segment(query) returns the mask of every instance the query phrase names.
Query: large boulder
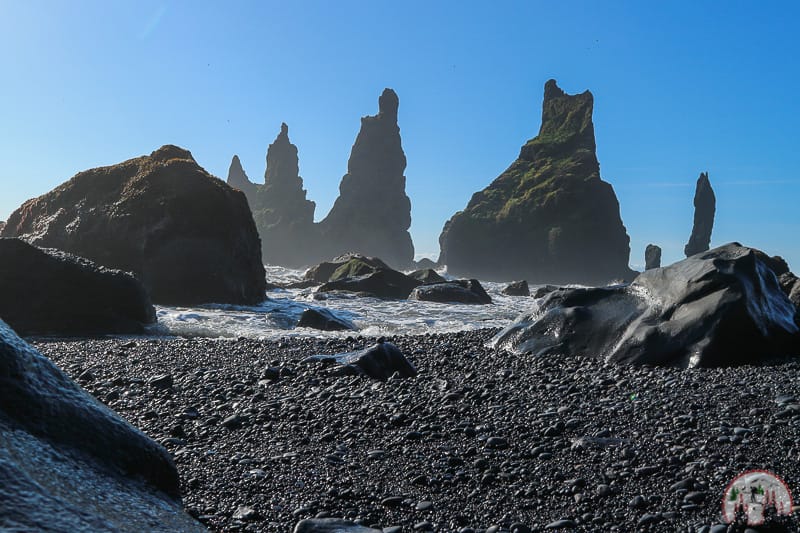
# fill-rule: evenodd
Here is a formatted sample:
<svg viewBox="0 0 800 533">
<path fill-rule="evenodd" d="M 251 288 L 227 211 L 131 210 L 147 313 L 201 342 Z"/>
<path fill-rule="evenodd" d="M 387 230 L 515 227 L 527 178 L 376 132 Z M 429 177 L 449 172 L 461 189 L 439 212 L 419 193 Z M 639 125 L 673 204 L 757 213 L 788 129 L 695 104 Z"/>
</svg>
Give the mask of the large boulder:
<svg viewBox="0 0 800 533">
<path fill-rule="evenodd" d="M 645 250 L 645 270 L 649 270 L 653 268 L 660 268 L 661 264 L 661 259 L 662 251 L 660 247 L 656 245 L 652 244 L 648 244 Z"/>
<path fill-rule="evenodd" d="M 414 271 L 408 274 L 411 277 L 421 282 L 422 284 L 439 283 L 447 281 L 445 278 L 438 274 L 435 270 L 428 268 Z"/>
<path fill-rule="evenodd" d="M 396 373 L 399 377 L 413 377 L 417 375 L 417 370 L 396 345 L 381 339 L 375 345 L 360 350 L 331 355 L 315 355 L 303 360 L 307 362 L 332 362 L 341 365 L 339 373 L 364 375 L 374 379 L 386 381 Z"/>
<path fill-rule="evenodd" d="M 141 334 L 145 325 L 156 322 L 155 311 L 142 284 L 128 273 L 101 267 L 87 260 L 56 250 L 42 250 L 18 239 L 0 238 L 0 317 L 21 335 L 48 335 Z"/>
<path fill-rule="evenodd" d="M 180 502 L 178 472 L 168 452 L 77 386 L 51 362 L 21 340 L 4 322 L 0 321 L 0 531 L 205 531 L 202 527 L 183 512 Z"/>
<path fill-rule="evenodd" d="M 422 285 L 414 289 L 409 296 L 410 300 L 429 301 L 443 303 L 486 304 L 492 304 L 492 299 L 486 292 L 478 280 L 474 279 L 465 279 Z"/>
<path fill-rule="evenodd" d="M 314 217 L 315 203 L 307 199 L 299 169 L 298 149 L 289 139 L 287 125 L 283 122 L 280 132 L 273 143 L 269 145 L 266 158 L 265 184 L 255 184 L 249 181 L 236 155 L 229 170 L 228 184 L 245 191 L 262 244 L 263 263 L 293 267 L 305 266 L 317 260 L 319 255 Z"/>
<path fill-rule="evenodd" d="M 150 154 L 114 165 L 81 172 L 49 193 L 26 202 L 10 216 L 0 236 L 21 238 L 37 246 L 60 249 L 89 259 L 107 267 L 135 273 L 148 290 L 153 301 L 160 304 L 191 305 L 210 302 L 244 304 L 256 304 L 265 298 L 265 272 L 261 259 L 260 241 L 244 195 L 208 173 L 196 163 L 190 152 L 168 144 Z"/>
<path fill-rule="evenodd" d="M 375 257 L 369 257 L 356 253 L 345 253 L 329 261 L 324 261 L 310 268 L 304 273 L 304 281 L 313 281 L 319 283 L 323 283 L 348 276 L 342 274 L 346 272 L 358 272 L 362 274 L 382 269 L 387 269 L 391 268 L 379 258 Z"/>
<path fill-rule="evenodd" d="M 405 177 L 406 159 L 402 148 L 399 128 L 397 123 L 399 100 L 394 90 L 386 89 L 379 98 L 379 113 L 374 116 L 366 116 L 361 119 L 361 129 L 352 148 L 347 173 L 341 180 L 340 193 L 328 215 L 319 225 L 321 235 L 320 250 L 328 257 L 350 251 L 381 257 L 394 268 L 405 268 L 412 265 L 414 253 L 411 237 L 408 231 L 411 221 L 411 203 L 405 192 Z"/>
<path fill-rule="evenodd" d="M 323 284 L 316 290 L 320 293 L 336 291 L 352 292 L 387 299 L 406 299 L 412 290 L 423 282 L 401 272 L 392 269 L 378 257 L 369 257 L 354 253 L 347 253 L 328 262 L 324 262 L 309 269 L 305 274 L 305 279 L 310 282 L 318 282 Z"/>
<path fill-rule="evenodd" d="M 297 324 L 297 327 L 305 327 L 319 330 L 330 331 L 357 330 L 357 327 L 350 321 L 342 317 L 336 315 L 328 309 L 322 308 L 310 308 L 303 311 Z"/>
<path fill-rule="evenodd" d="M 711 186 L 707 173 L 701 173 L 697 181 L 694 199 L 694 219 L 692 231 L 690 238 L 684 249 L 684 251 L 687 257 L 703 252 L 709 249 L 715 213 L 715 195 Z"/>
<path fill-rule="evenodd" d="M 532 311 L 521 316 L 493 339 L 494 346 L 520 353 L 532 353 L 541 357 L 556 352 L 585 356 L 625 364 L 648 364 L 683 367 L 708 367 L 754 364 L 772 357 L 800 355 L 794 307 L 780 288 L 776 276 L 759 257 L 755 250 L 733 243 L 694 256 L 669 266 L 645 271 L 629 285 L 600 288 L 562 288 L 537 301 Z"/>
<path fill-rule="evenodd" d="M 619 204 L 611 185 L 600 178 L 592 119 L 593 97 L 589 91 L 576 95 L 566 95 L 552 79 L 545 84 L 541 127 L 538 136 L 523 145 L 518 159 L 485 189 L 474 194 L 465 209 L 455 214 L 445 225 L 439 240 L 441 248 L 439 263 L 447 266 L 449 274 L 501 281 L 525 279 L 532 283 L 566 283 L 603 284 L 616 279 L 631 279 L 633 274 L 629 267 L 629 238 L 620 216 Z"/>
<path fill-rule="evenodd" d="M 522 280 L 520 281 L 516 281 L 509 284 L 502 290 L 503 294 L 511 296 L 529 296 L 531 295 L 529 286 L 526 280 Z"/>
</svg>

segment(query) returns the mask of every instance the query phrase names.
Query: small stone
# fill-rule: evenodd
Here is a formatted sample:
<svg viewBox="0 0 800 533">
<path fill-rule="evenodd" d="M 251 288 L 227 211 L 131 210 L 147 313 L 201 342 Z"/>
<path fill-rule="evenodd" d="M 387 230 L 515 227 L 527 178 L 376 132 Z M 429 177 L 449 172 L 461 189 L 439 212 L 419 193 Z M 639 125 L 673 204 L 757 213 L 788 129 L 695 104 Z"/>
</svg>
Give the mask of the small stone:
<svg viewBox="0 0 800 533">
<path fill-rule="evenodd" d="M 400 496 L 392 496 L 384 498 L 381 502 L 381 505 L 388 507 L 398 507 L 402 505 L 404 501 L 404 497 Z"/>
<path fill-rule="evenodd" d="M 258 513 L 253 509 L 247 506 L 241 506 L 236 509 L 233 515 L 233 520 L 249 521 L 254 520 L 258 518 Z"/>
<path fill-rule="evenodd" d="M 154 378 L 149 382 L 150 386 L 156 389 L 163 390 L 171 388 L 173 386 L 174 382 L 172 375 L 168 374 L 164 374 Z"/>
<path fill-rule="evenodd" d="M 421 501 L 416 504 L 416 507 L 415 507 L 417 511 L 425 511 L 429 510 L 433 507 L 433 503 L 430 501 Z"/>
<path fill-rule="evenodd" d="M 551 530 L 555 529 L 576 528 L 577 524 L 572 520 L 566 519 L 555 521 L 550 523 L 545 526 L 545 529 Z"/>
</svg>

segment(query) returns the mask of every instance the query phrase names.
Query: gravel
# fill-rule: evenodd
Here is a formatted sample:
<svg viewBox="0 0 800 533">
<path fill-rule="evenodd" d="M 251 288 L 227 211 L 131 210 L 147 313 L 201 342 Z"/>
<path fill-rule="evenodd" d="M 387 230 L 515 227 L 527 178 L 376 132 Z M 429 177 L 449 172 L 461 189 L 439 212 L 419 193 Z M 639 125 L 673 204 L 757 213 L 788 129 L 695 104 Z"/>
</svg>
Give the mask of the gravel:
<svg viewBox="0 0 800 533">
<path fill-rule="evenodd" d="M 419 370 L 418 377 L 381 382 L 358 376 L 335 376 L 330 365 L 300 362 L 312 355 L 351 351 L 371 345 L 376 339 L 357 337 L 329 339 L 289 338 L 276 341 L 192 339 L 33 340 L 33 344 L 96 397 L 170 450 L 180 471 L 185 505 L 189 512 L 214 531 L 290 531 L 301 519 L 337 517 L 378 529 L 398 527 L 403 531 L 534 531 L 567 529 L 581 531 L 708 531 L 719 524 L 721 497 L 729 481 L 745 469 L 767 469 L 779 475 L 792 487 L 800 487 L 800 362 L 721 369 L 678 369 L 605 365 L 593 360 L 554 355 L 546 359 L 511 355 L 484 347 L 495 330 L 390 338 Z"/>
</svg>

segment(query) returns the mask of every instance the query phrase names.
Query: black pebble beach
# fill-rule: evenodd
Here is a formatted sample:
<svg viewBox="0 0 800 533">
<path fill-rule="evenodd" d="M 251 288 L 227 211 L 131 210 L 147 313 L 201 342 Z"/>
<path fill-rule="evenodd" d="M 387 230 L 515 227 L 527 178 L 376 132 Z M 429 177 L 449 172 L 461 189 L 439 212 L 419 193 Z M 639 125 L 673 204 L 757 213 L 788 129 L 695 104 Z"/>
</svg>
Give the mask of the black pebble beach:
<svg viewBox="0 0 800 533">
<path fill-rule="evenodd" d="M 800 362 L 718 369 L 679 369 L 617 366 L 577 357 L 555 356 L 544 358 L 512 355 L 485 347 L 495 330 L 390 338 L 420 371 L 418 377 L 380 382 L 365 377 L 332 375 L 332 366 L 301 361 L 309 356 L 361 349 L 376 340 L 358 337 L 324 339 L 290 338 L 276 341 L 148 338 L 65 341 L 36 339 L 32 344 L 99 399 L 171 451 L 181 474 L 184 505 L 188 511 L 213 531 L 289 531 L 303 518 L 340 517 L 386 531 L 721 531 L 721 499 L 726 486 L 737 474 L 750 469 L 767 469 L 782 477 L 791 488 L 800 487 Z"/>
</svg>

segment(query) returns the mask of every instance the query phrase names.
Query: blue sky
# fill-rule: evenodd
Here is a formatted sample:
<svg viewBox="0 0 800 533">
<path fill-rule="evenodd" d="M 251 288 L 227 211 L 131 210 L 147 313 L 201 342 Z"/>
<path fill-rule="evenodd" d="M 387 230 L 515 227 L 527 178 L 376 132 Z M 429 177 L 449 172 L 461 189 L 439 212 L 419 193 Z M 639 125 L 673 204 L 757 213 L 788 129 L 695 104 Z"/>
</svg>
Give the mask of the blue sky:
<svg viewBox="0 0 800 533">
<path fill-rule="evenodd" d="M 374 114 L 383 87 L 394 87 L 400 98 L 399 121 L 407 160 L 407 192 L 412 202 L 412 235 L 418 254 L 438 256 L 438 236 L 445 221 L 516 159 L 521 145 L 538 132 L 543 84 L 552 77 L 570 94 L 590 89 L 595 97 L 595 128 L 602 177 L 615 187 L 631 242 L 631 264 L 640 267 L 647 242 L 661 245 L 665 262 L 679 260 L 691 229 L 694 184 L 701 171 L 708 171 L 717 196 L 717 214 L 712 245 L 736 240 L 785 257 L 800 271 L 800 187 L 798 42 L 794 32 L 800 9 L 797 2 L 588 2 L 272 1 L 250 2 L 148 1 L 0 1 L 0 118 L 0 221 L 25 200 L 46 192 L 81 170 L 122 161 L 170 143 L 190 149 L 199 163 L 224 180 L 232 155 L 237 153 L 252 180 L 263 178 L 266 149 L 285 121 L 299 150 L 301 172 L 309 197 L 317 203 L 317 219 L 323 218 L 333 204 L 362 115 Z"/>
</svg>

